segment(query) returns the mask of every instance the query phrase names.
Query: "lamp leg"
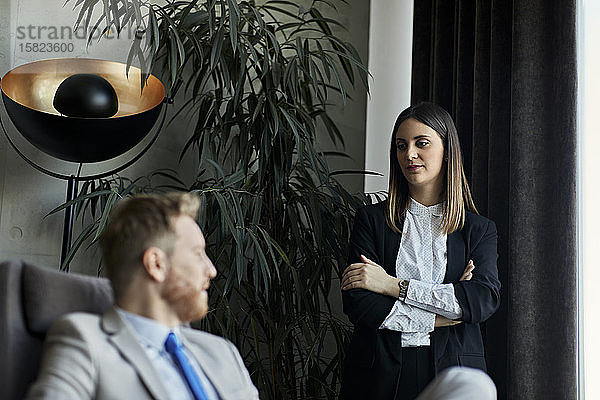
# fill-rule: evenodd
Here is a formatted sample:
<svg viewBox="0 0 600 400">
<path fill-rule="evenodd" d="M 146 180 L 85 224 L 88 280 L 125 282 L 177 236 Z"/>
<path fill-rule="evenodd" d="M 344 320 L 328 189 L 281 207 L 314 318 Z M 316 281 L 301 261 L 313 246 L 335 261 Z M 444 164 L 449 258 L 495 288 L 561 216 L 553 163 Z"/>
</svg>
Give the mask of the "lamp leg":
<svg viewBox="0 0 600 400">
<path fill-rule="evenodd" d="M 72 233 L 75 209 L 74 205 L 69 205 L 65 210 L 65 216 L 64 221 L 61 254 L 60 265 L 62 270 L 69 271 L 69 263 L 65 263 L 66 258 L 71 246 Z M 71 175 L 68 180 L 66 196 L 66 201 L 68 202 L 74 200 L 77 194 L 78 179 L 73 175 Z"/>
</svg>

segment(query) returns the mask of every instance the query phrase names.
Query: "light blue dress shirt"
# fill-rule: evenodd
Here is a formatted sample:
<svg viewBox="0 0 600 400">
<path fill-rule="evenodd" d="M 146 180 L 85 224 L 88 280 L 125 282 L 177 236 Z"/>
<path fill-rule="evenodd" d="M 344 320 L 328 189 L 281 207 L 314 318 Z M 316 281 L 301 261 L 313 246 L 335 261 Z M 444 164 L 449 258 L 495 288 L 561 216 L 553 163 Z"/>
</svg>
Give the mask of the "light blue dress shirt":
<svg viewBox="0 0 600 400">
<path fill-rule="evenodd" d="M 172 358 L 166 351 L 164 347 L 164 343 L 170 330 L 168 327 L 154 320 L 135 314 L 126 311 L 117 307 L 119 313 L 131 328 L 139 343 L 144 349 L 152 364 L 161 378 L 164 387 L 172 400 L 183 400 L 187 399 L 194 400 L 194 397 L 187 384 L 184 377 L 180 372 Z M 184 348 L 184 350 L 190 359 L 196 372 L 197 372 L 209 400 L 220 400 L 220 399 L 214 387 L 191 352 Z M 178 327 L 173 329 L 175 334 L 181 337 L 180 331 Z"/>
</svg>

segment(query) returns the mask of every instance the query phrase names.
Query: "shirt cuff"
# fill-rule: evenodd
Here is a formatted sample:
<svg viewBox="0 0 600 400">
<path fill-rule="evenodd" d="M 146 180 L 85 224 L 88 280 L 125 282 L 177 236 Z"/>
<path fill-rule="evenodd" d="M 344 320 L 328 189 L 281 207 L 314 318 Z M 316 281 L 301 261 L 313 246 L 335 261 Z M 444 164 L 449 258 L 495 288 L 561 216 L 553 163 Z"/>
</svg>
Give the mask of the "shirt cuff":
<svg viewBox="0 0 600 400">
<path fill-rule="evenodd" d="M 409 284 L 405 301 L 406 304 L 421 308 L 434 313 L 439 314 L 450 319 L 459 319 L 462 315 L 462 310 L 458 302 L 454 293 L 454 285 L 450 283 L 448 284 L 435 284 L 412 279 Z"/>
<path fill-rule="evenodd" d="M 434 330 L 435 318 L 435 314 L 420 308 L 414 307 L 399 300 L 397 300 L 390 312 L 379 328 L 380 329 L 387 329 L 402 332 L 430 332 Z"/>
</svg>

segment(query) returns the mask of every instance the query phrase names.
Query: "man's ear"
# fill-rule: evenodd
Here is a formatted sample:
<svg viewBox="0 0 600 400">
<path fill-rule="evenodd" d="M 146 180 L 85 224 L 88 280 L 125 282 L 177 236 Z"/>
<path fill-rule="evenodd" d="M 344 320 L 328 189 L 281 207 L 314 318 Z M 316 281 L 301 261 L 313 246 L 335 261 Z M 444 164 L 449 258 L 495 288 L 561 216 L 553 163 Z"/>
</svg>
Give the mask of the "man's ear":
<svg viewBox="0 0 600 400">
<path fill-rule="evenodd" d="M 166 253 L 161 249 L 157 247 L 150 247 L 144 251 L 142 258 L 143 265 L 146 271 L 151 278 L 157 282 L 163 282 L 166 278 L 169 266 L 168 265 L 168 258 Z"/>
</svg>

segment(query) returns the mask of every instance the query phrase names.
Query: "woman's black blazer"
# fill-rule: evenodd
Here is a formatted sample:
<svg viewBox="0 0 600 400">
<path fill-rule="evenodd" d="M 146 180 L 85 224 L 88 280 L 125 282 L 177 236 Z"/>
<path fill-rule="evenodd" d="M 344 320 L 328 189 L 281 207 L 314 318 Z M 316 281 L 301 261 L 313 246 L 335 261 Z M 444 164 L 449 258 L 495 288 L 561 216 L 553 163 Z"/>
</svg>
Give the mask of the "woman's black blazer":
<svg viewBox="0 0 600 400">
<path fill-rule="evenodd" d="M 449 234 L 447 238 L 447 268 L 443 283 L 454 283 L 456 297 L 462 309 L 462 323 L 449 327 L 436 328 L 431 335 L 431 343 L 435 374 L 452 365 L 462 365 L 486 370 L 483 345 L 479 323 L 489 318 L 499 307 L 500 299 L 499 294 L 500 286 L 497 270 L 497 234 L 494 222 L 482 216 L 467 212 L 464 226 L 461 230 Z M 342 292 L 344 312 L 354 325 L 354 331 L 346 357 L 343 379 L 342 398 L 394 398 L 393 391 L 399 377 L 402 357 L 401 336 L 399 332 L 378 329 L 393 307 L 396 299 L 363 289 L 352 289 Z M 396 259 L 399 248 L 401 235 L 393 231 L 387 226 L 385 218 L 386 201 L 361 208 L 357 211 L 350 240 L 348 264 L 361 262 L 360 255 L 364 255 L 383 267 L 390 275 L 395 276 Z M 472 279 L 468 281 L 459 281 L 469 259 L 474 260 L 475 268 Z"/>
</svg>

